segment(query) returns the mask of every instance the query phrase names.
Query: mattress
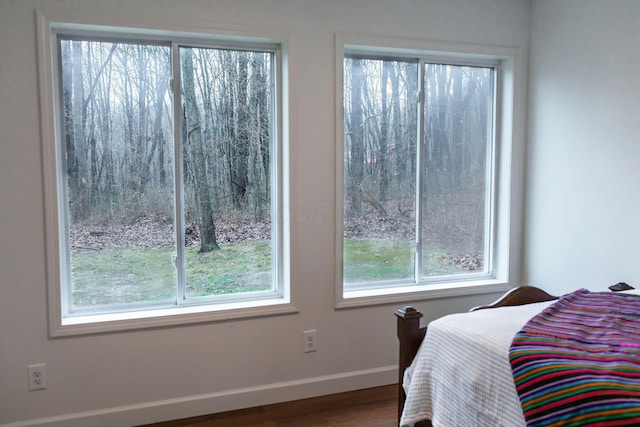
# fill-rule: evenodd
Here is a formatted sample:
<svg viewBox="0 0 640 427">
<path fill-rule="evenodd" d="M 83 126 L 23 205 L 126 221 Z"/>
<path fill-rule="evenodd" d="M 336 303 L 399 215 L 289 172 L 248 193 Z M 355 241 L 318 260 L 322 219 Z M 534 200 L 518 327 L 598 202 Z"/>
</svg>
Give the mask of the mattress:
<svg viewBox="0 0 640 427">
<path fill-rule="evenodd" d="M 514 383 L 508 356 L 509 348 L 514 336 L 530 319 L 552 303 L 551 301 L 512 307 L 503 307 L 445 316 L 430 323 L 423 343 L 412 364 L 405 372 L 403 384 L 407 397 L 400 424 L 404 426 L 411 426 L 417 422 L 430 419 L 435 427 L 467 426 L 506 427 L 526 426 Z"/>
</svg>

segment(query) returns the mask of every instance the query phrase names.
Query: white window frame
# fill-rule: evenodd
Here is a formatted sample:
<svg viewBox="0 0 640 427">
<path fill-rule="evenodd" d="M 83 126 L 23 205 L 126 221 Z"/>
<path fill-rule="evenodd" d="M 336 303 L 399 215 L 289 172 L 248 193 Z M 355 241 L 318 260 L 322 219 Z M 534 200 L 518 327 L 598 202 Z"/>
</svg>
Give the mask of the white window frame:
<svg viewBox="0 0 640 427">
<path fill-rule="evenodd" d="M 335 162 L 336 166 L 335 303 L 336 309 L 388 303 L 423 300 L 453 296 L 501 292 L 518 285 L 520 274 L 520 240 L 523 209 L 522 205 L 525 101 L 524 100 L 524 62 L 520 48 L 436 42 L 425 40 L 369 36 L 350 34 L 338 34 L 335 39 L 336 89 L 336 137 Z M 343 68 L 345 53 L 397 58 L 425 58 L 457 65 L 493 65 L 498 70 L 495 82 L 496 103 L 494 123 L 494 138 L 492 199 L 489 207 L 493 216 L 490 226 L 492 243 L 490 259 L 489 273 L 483 276 L 473 275 L 422 280 L 418 276 L 413 280 L 391 283 L 387 286 L 379 282 L 372 282 L 370 287 L 360 286 L 346 289 L 343 278 L 344 172 L 344 117 L 343 92 L 344 72 Z"/>
<path fill-rule="evenodd" d="M 289 169 L 288 141 L 289 133 L 289 112 L 288 65 L 291 61 L 290 36 L 282 35 L 246 33 L 236 30 L 210 28 L 193 30 L 194 24 L 186 24 L 177 28 L 173 22 L 170 30 L 139 28 L 125 25 L 111 26 L 70 20 L 66 17 L 46 15 L 38 10 L 37 15 L 39 71 L 45 224 L 45 248 L 46 252 L 49 325 L 49 336 L 54 337 L 135 329 L 291 313 L 298 312 L 291 299 L 290 278 L 290 233 L 288 225 Z M 198 303 L 163 306 L 152 309 L 140 306 L 132 311 L 112 312 L 97 310 L 79 314 L 69 313 L 64 281 L 69 279 L 65 266 L 68 262 L 68 243 L 64 235 L 67 229 L 65 210 L 66 180 L 64 170 L 64 147 L 58 141 L 62 134 L 58 118 L 61 104 L 58 86 L 59 65 L 56 58 L 58 34 L 117 38 L 124 40 L 144 40 L 169 42 L 175 53 L 180 45 L 197 46 L 258 48 L 268 45 L 275 46 L 275 90 L 274 97 L 276 122 L 273 126 L 274 134 L 272 212 L 273 224 L 272 238 L 275 242 L 273 271 L 276 291 L 261 293 L 260 298 L 204 298 Z M 176 78 L 176 59 L 174 54 L 174 78 L 172 89 L 174 99 L 179 99 L 179 83 Z M 174 126 L 175 137 L 180 136 Z M 180 214 L 176 218 L 180 225 Z M 180 157 L 182 150 L 176 150 Z M 176 198 L 181 197 L 179 189 Z"/>
</svg>

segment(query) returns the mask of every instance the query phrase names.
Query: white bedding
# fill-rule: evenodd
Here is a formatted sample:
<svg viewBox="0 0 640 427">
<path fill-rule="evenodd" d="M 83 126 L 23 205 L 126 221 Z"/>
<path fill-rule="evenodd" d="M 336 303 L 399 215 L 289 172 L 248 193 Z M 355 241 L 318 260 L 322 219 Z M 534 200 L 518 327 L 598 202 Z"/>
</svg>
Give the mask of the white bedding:
<svg viewBox="0 0 640 427">
<path fill-rule="evenodd" d="M 470 426 L 503 427 L 525 426 L 525 421 L 514 385 L 508 358 L 508 350 L 515 334 L 525 325 L 528 320 L 548 306 L 550 301 L 513 307 L 504 307 L 450 315 L 431 322 L 422 346 L 409 369 L 405 372 L 403 386 L 407 395 L 401 425 L 409 426 L 426 419 L 431 419 L 434 427 Z"/>
</svg>

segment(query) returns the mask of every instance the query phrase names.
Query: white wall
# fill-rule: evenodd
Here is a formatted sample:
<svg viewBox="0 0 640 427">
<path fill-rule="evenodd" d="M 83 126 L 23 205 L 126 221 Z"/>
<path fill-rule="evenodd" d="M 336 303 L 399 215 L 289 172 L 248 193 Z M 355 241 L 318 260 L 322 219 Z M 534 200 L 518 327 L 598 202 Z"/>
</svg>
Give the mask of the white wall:
<svg viewBox="0 0 640 427">
<path fill-rule="evenodd" d="M 399 304 L 335 311 L 333 303 L 334 129 L 334 32 L 369 33 L 384 36 L 420 38 L 448 42 L 467 42 L 520 47 L 526 55 L 529 38 L 529 2 L 525 0 L 184 0 L 179 2 L 167 0 L 0 0 L 0 424 L 39 419 L 52 425 L 128 425 L 191 416 L 281 400 L 385 384 L 394 382 L 397 356 L 393 311 Z M 145 23 L 190 22 L 250 29 L 257 27 L 294 34 L 297 61 L 292 65 L 294 114 L 292 195 L 293 211 L 293 280 L 300 314 L 151 330 L 57 339 L 47 338 L 42 180 L 34 10 L 54 9 L 106 23 L 121 16 L 140 16 Z M 478 298 L 460 298 L 419 303 L 429 319 L 492 299 L 494 294 Z M 48 390 L 27 392 L 26 365 L 41 362 L 47 363 Z M 320 351 L 309 354 L 302 353 L 302 330 L 317 328 Z M 631 225 L 630 203 L 600 208 Z M 545 193 L 546 180 L 532 183 L 536 202 L 555 202 L 560 196 Z M 533 173 L 549 150 L 537 143 Z M 594 151 L 602 141 L 590 133 L 582 132 Z M 606 178 L 629 191 L 633 185 L 613 176 Z M 543 248 L 550 242 L 533 233 L 535 246 Z M 622 160 L 629 164 L 634 151 L 630 145 Z M 538 121 L 554 119 L 540 112 L 533 117 Z M 605 164 L 600 172 L 614 172 L 614 164 Z M 609 83 L 609 73 L 603 73 L 600 81 Z M 617 144 L 631 143 L 619 134 Z M 596 152 L 605 160 L 605 145 Z M 561 168 L 553 173 L 568 180 Z M 576 205 L 566 215 L 574 220 Z M 541 226 L 539 221 L 532 223 L 534 233 Z M 535 133 L 548 144 L 547 134 Z M 618 121 L 617 117 L 606 115 L 605 120 Z M 591 85 L 589 73 L 581 78 Z M 613 146 L 615 134 L 605 141 Z M 638 171 L 629 176 L 637 183 Z M 585 162 L 597 155 L 588 152 Z M 544 209 L 539 214 L 550 221 Z M 619 66 L 617 75 L 627 71 Z M 635 126 L 628 122 L 627 133 Z"/>
<path fill-rule="evenodd" d="M 545 1 L 533 0 L 532 5 L 532 27 L 530 60 L 528 165 L 526 195 L 525 241 L 523 269 L 525 281 L 560 293 L 583 287 L 593 290 L 604 290 L 608 286 L 622 280 L 640 286 L 640 166 L 640 87 L 638 73 L 640 69 L 640 2 L 633 0 L 579 0 Z"/>
</svg>

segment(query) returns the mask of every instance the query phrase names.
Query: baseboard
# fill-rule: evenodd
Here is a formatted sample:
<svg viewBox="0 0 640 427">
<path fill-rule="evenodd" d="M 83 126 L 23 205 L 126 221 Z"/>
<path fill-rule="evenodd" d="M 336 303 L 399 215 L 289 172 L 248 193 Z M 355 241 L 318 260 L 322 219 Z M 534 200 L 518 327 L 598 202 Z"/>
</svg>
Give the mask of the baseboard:
<svg viewBox="0 0 640 427">
<path fill-rule="evenodd" d="M 0 425 L 0 427 L 21 427 L 42 426 L 53 427 L 132 426 L 199 416 L 220 412 L 326 395 L 392 384 L 397 382 L 397 365 L 284 382 L 262 385 L 258 386 L 190 396 L 178 398 L 69 414 Z"/>
</svg>

